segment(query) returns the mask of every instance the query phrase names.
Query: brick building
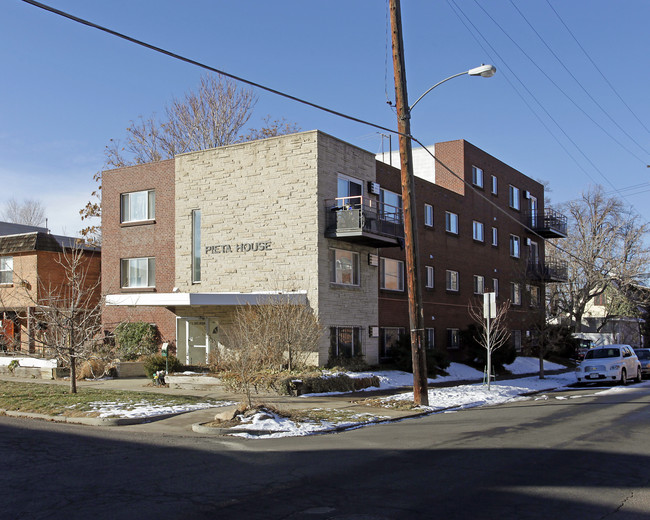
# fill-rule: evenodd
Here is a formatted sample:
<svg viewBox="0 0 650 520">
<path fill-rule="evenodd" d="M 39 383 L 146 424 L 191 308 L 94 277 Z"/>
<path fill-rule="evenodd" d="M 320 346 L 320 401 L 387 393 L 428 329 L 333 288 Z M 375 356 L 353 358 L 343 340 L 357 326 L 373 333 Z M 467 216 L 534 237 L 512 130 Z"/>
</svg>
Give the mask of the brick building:
<svg viewBox="0 0 650 520">
<path fill-rule="evenodd" d="M 104 172 L 102 212 L 103 255 L 102 276 L 107 305 L 103 320 L 108 331 L 124 320 L 140 319 L 157 324 L 164 340 L 175 343 L 179 358 L 188 363 L 205 362 L 210 351 L 227 342 L 224 331 L 231 325 L 238 305 L 263 303 L 271 293 L 296 303 L 306 302 L 314 309 L 326 331 L 313 361 L 324 365 L 332 355 L 363 355 L 370 364 L 381 361 L 396 333 L 408 326 L 404 285 L 403 238 L 399 170 L 377 161 L 372 154 L 319 131 L 312 131 L 180 155 L 172 160 Z M 427 332 L 438 348 L 459 349 L 454 331 L 468 326 L 467 301 L 477 292 L 493 288 L 493 280 L 498 278 L 500 298 L 509 298 L 512 283 L 520 299 L 512 329 L 522 331 L 530 314 L 528 304 L 523 303 L 524 277 L 545 272 L 527 268 L 544 261 L 543 241 L 523 228 L 527 222 L 540 231 L 544 229 L 543 186 L 464 141 L 436 144 L 436 157 L 471 183 L 473 175 L 480 192 L 515 219 L 508 219 L 437 164 L 432 181 L 431 172 L 416 181 L 423 278 L 430 272 L 433 286 L 425 288 L 425 315 L 431 320 L 433 332 Z M 539 297 L 545 274 L 535 281 Z M 497 228 L 497 245 L 492 245 L 492 228 Z M 496 193 L 492 194 L 493 178 L 497 178 Z"/>
<path fill-rule="evenodd" d="M 66 266 L 65 253 L 80 247 L 81 260 L 80 264 L 88 287 L 97 287 L 90 304 L 98 304 L 100 297 L 98 279 L 100 272 L 101 255 L 98 248 L 79 245 L 76 238 L 51 234 L 44 228 L 5 223 L 0 223 L 0 344 L 4 350 L 38 353 L 39 324 L 35 318 L 35 310 L 63 292 L 66 286 Z"/>
</svg>

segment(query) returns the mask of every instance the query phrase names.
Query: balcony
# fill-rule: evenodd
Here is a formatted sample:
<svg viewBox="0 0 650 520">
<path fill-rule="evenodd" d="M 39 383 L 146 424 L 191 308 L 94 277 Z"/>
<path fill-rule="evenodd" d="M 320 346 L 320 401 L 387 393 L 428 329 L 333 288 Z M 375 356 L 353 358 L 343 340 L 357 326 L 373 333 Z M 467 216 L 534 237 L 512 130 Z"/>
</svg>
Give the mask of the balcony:
<svg viewBox="0 0 650 520">
<path fill-rule="evenodd" d="M 542 212 L 526 213 L 526 224 L 537 233 L 544 238 L 565 238 L 567 235 L 567 217 L 553 209 L 547 208 Z"/>
<path fill-rule="evenodd" d="M 357 196 L 355 197 L 343 197 L 325 200 L 326 212 L 326 225 L 325 236 L 372 247 L 391 247 L 403 245 L 404 229 L 401 208 L 378 202 L 372 199 Z"/>
<path fill-rule="evenodd" d="M 568 281 L 568 267 L 566 263 L 567 262 L 551 260 L 549 261 L 529 261 L 527 265 L 527 270 L 526 274 L 529 279 L 543 282 L 556 283 L 562 283 Z"/>
</svg>

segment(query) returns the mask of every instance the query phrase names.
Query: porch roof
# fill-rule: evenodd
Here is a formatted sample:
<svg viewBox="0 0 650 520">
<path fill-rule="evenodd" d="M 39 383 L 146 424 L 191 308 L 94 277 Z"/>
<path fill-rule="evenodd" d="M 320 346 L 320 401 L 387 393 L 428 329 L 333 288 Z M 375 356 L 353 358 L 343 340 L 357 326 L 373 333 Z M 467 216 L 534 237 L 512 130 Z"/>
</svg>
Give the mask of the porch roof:
<svg viewBox="0 0 650 520">
<path fill-rule="evenodd" d="M 250 293 L 230 292 L 198 293 L 183 293 L 179 292 L 165 293 L 127 293 L 106 295 L 106 305 L 123 306 L 150 306 L 173 307 L 211 306 L 261 305 L 270 302 L 278 302 L 294 304 L 305 304 L 307 300 L 306 291 L 293 291 L 289 292 L 277 291 L 267 291 Z"/>
</svg>

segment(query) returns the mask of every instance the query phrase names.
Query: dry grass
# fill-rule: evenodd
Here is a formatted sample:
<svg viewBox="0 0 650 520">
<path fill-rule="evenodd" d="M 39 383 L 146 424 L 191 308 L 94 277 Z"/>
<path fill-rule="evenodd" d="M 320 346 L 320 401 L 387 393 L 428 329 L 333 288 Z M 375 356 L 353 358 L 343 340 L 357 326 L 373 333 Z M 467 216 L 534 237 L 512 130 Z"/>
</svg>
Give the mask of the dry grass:
<svg viewBox="0 0 650 520">
<path fill-rule="evenodd" d="M 153 405 L 179 405 L 210 401 L 192 396 L 160 395 L 148 392 L 138 392 L 79 388 L 77 394 L 70 394 L 67 386 L 51 383 L 30 383 L 7 381 L 0 380 L 0 409 L 44 414 L 55 416 L 96 416 L 92 404 L 99 402 L 117 402 L 127 407 L 143 402 Z"/>
</svg>

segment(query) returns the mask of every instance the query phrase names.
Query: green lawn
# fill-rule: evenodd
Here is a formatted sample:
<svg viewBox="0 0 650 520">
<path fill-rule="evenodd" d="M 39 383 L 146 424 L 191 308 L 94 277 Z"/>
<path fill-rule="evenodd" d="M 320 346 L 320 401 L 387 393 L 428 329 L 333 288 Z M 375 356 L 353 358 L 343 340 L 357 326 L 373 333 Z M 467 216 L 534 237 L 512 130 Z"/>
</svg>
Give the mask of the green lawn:
<svg viewBox="0 0 650 520">
<path fill-rule="evenodd" d="M 77 394 L 70 394 L 67 386 L 55 384 L 29 383 L 6 381 L 0 380 L 0 409 L 16 411 L 39 413 L 56 416 L 96 416 L 94 403 L 118 403 L 125 409 L 130 409 L 137 405 L 164 406 L 173 406 L 190 405 L 200 403 L 213 403 L 216 407 L 224 403 L 217 401 L 190 396 L 166 395 L 158 395 L 148 392 L 138 392 L 79 388 Z"/>
</svg>

